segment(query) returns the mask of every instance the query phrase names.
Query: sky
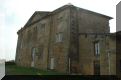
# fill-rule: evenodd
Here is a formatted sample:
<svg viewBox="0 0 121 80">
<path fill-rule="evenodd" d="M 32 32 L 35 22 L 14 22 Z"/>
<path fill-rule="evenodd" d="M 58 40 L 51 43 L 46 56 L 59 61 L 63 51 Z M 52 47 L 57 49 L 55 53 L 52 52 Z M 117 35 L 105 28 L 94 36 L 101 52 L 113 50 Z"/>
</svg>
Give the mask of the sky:
<svg viewBox="0 0 121 80">
<path fill-rule="evenodd" d="M 96 12 L 113 17 L 112 21 L 111 19 L 110 21 L 110 25 L 111 29 L 110 30 L 111 32 L 115 32 L 116 30 L 116 3 L 117 5 L 120 0 L 0 0 L 0 59 L 13 60 L 15 59 L 16 48 L 17 44 L 17 37 L 18 39 L 17 32 L 18 30 L 25 25 L 28 20 L 32 15 L 35 11 L 52 11 L 66 4 L 70 3 L 78 7 L 90 10 Z"/>
</svg>

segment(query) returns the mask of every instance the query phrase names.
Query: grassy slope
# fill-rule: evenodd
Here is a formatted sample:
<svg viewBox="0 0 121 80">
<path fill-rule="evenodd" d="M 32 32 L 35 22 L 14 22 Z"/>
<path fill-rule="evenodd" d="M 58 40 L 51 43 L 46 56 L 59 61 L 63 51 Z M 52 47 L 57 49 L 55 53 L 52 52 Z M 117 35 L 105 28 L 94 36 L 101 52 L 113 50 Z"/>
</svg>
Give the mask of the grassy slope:
<svg viewBox="0 0 121 80">
<path fill-rule="evenodd" d="M 17 66 L 12 64 L 13 65 L 8 64 L 10 65 L 7 64 L 5 68 L 6 68 L 6 75 L 64 75 L 66 74 L 52 71 L 46 71 L 33 68 L 29 68 Z"/>
</svg>

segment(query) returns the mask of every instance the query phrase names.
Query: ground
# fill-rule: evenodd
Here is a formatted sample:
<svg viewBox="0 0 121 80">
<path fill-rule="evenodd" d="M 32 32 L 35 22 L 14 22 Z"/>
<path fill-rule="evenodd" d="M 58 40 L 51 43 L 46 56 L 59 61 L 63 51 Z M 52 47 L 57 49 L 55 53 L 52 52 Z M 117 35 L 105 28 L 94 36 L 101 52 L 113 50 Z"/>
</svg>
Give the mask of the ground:
<svg viewBox="0 0 121 80">
<path fill-rule="evenodd" d="M 61 73 L 53 71 L 49 71 L 41 70 L 33 68 L 21 67 L 14 64 L 6 64 L 5 68 L 6 72 L 5 70 L 7 76 L 8 75 L 67 75 L 65 73 Z"/>
</svg>

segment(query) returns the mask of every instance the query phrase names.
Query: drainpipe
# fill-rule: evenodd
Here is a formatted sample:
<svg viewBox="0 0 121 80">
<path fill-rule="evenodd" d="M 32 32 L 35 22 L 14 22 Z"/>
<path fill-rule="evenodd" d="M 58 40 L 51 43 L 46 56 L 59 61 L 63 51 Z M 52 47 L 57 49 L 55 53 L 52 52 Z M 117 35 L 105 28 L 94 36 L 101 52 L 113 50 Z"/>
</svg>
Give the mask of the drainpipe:
<svg viewBox="0 0 121 80">
<path fill-rule="evenodd" d="M 70 58 L 69 56 L 68 60 L 69 72 L 70 74 L 70 66 L 71 68 L 70 63 Z"/>
<path fill-rule="evenodd" d="M 111 72 L 110 65 L 110 51 L 108 51 L 108 58 L 109 70 L 109 76 Z"/>
<path fill-rule="evenodd" d="M 50 23 L 50 27 L 49 30 L 50 28 L 49 32 L 50 30 L 49 35 L 48 44 L 48 48 L 47 61 L 47 70 L 49 70 L 49 62 L 50 52 L 50 48 L 51 36 L 51 28 L 53 25 L 52 24 L 53 20 L 52 22 L 52 18 L 51 15 L 49 19 L 50 19 L 49 25 Z"/>
</svg>

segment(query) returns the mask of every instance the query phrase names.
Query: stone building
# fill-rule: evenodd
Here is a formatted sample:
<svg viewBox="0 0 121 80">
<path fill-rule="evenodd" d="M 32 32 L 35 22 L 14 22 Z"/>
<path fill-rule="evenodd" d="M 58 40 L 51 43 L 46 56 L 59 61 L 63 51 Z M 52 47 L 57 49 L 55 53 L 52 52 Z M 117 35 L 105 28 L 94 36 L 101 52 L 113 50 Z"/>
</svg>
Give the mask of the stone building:
<svg viewBox="0 0 121 80">
<path fill-rule="evenodd" d="M 116 34 L 116 73 L 121 79 L 121 31 L 118 31 Z"/>
<path fill-rule="evenodd" d="M 54 70 L 59 72 L 70 73 L 75 73 L 85 75 L 115 75 L 116 73 L 116 57 L 115 48 L 116 50 L 115 43 L 115 34 L 110 34 L 109 20 L 112 19 L 111 17 L 94 12 L 77 7 L 73 5 L 65 5 L 51 12 L 37 11 L 36 11 L 28 21 L 23 28 L 22 28 L 17 32 L 18 36 L 18 40 L 16 54 L 16 64 L 21 66 L 30 67 L 34 67 L 39 69 L 48 70 Z"/>
</svg>

